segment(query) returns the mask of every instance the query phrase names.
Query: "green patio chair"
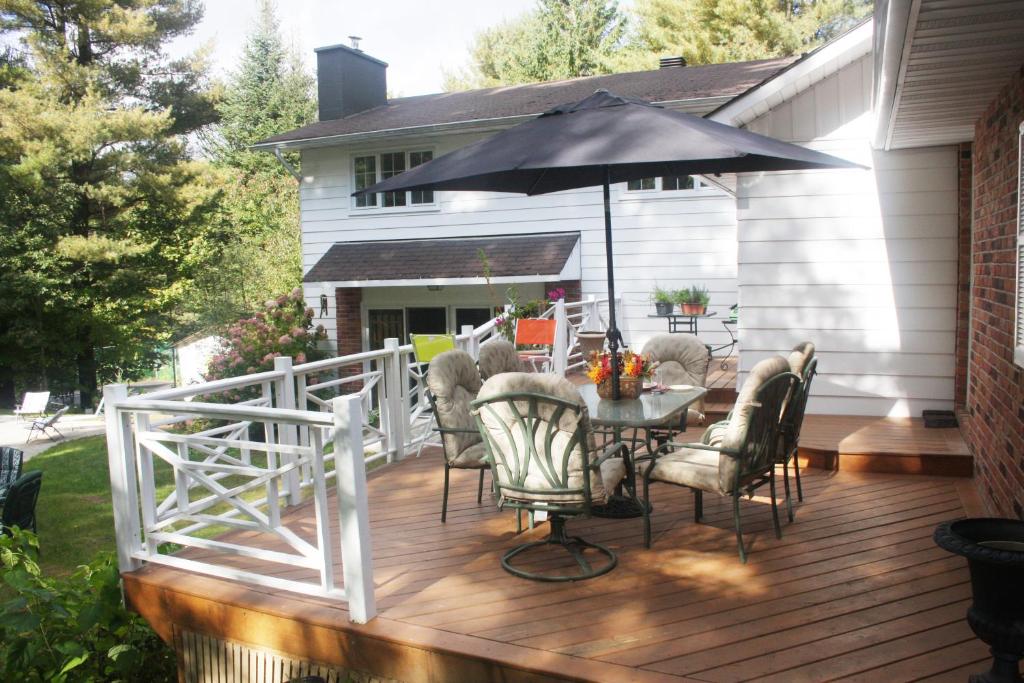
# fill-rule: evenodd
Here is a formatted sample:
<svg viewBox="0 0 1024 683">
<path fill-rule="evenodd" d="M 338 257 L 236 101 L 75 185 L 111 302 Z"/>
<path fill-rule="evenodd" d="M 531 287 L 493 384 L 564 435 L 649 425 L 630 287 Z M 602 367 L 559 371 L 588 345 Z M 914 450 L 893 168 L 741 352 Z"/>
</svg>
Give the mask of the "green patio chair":
<svg viewBox="0 0 1024 683">
<path fill-rule="evenodd" d="M 728 422 L 715 424 L 706 431 L 701 443 L 666 443 L 652 454 L 637 458 L 638 463 L 649 462 L 643 469 L 643 498 L 649 499 L 650 482 L 661 482 L 690 488 L 694 496 L 694 521 L 700 523 L 702 516 L 703 491 L 708 491 L 731 497 L 738 550 L 741 561 L 745 563 L 747 555 L 742 536 L 739 500 L 742 495 L 749 494 L 767 482 L 770 486 L 773 523 L 776 536 L 781 538 L 775 489 L 775 466 L 781 435 L 781 419 L 784 405 L 800 378 L 789 370 L 789 364 L 785 358 L 778 356 L 760 361 L 746 378 Z M 651 526 L 649 513 L 644 515 L 644 540 L 647 547 L 651 545 Z"/>
<path fill-rule="evenodd" d="M 426 390 L 426 381 L 430 362 L 441 353 L 456 349 L 455 336 L 451 334 L 409 334 L 410 342 L 412 346 L 414 363 L 410 370 L 429 399 L 429 394 Z M 421 456 L 422 448 L 429 442 L 426 436 L 420 442 L 417 451 L 417 457 Z M 429 432 L 431 425 L 436 424 L 433 411 L 430 413 L 426 428 Z M 431 401 L 431 412 L 434 406 Z M 439 445 L 435 442 L 430 442 L 434 445 Z"/>
<path fill-rule="evenodd" d="M 491 378 L 484 383 L 473 409 L 485 446 L 497 493 L 499 507 L 547 513 L 550 523 L 548 538 L 519 545 L 503 554 L 501 566 L 514 576 L 541 581 L 574 581 L 596 577 L 611 571 L 617 564 L 617 556 L 607 547 L 567 534 L 566 518 L 590 516 L 593 507 L 607 502 L 608 494 L 625 478 L 624 444 L 617 442 L 598 450 L 587 410 L 575 386 L 559 375 L 529 373 L 504 373 Z M 532 571 L 512 563 L 516 559 L 525 559 L 529 551 L 549 545 L 563 547 L 573 559 L 572 571 L 563 573 L 557 563 L 546 572 Z M 595 566 L 586 555 L 589 549 L 601 562 Z"/>
<path fill-rule="evenodd" d="M 22 475 L 23 453 L 21 450 L 5 446 L 0 448 L 0 511 L 1 509 L 9 488 Z"/>
<path fill-rule="evenodd" d="M 451 469 L 476 469 L 480 471 L 477 502 L 481 504 L 484 476 L 487 466 L 482 439 L 470 410 L 470 403 L 476 398 L 482 384 L 474 359 L 462 350 L 448 350 L 433 358 L 430 372 L 427 377 L 427 394 L 432 406 L 442 444 L 445 462 L 443 503 L 441 521 L 446 523 L 450 473 Z"/>
<path fill-rule="evenodd" d="M 3 532 L 9 534 L 9 529 L 16 526 L 24 530 L 37 531 L 35 509 L 41 485 L 42 471 L 35 470 L 27 473 L 18 478 L 9 488 L 7 496 L 4 501 L 0 522 Z"/>
<path fill-rule="evenodd" d="M 782 435 L 779 452 L 776 462 L 782 465 L 788 518 L 791 523 L 794 519 L 794 515 L 790 492 L 788 468 L 792 460 L 796 480 L 798 501 L 803 502 L 802 486 L 798 458 L 799 440 L 812 381 L 816 373 L 817 362 L 814 343 L 804 342 L 795 346 L 788 359 L 791 371 L 801 379 L 793 391 L 791 399 L 787 400 L 782 421 Z"/>
</svg>

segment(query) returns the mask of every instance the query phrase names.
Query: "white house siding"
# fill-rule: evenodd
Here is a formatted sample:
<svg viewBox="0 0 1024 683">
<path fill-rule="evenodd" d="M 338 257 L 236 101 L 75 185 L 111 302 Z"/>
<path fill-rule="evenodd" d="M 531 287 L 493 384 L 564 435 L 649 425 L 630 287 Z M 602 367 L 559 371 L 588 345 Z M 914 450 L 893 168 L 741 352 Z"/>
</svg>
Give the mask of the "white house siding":
<svg viewBox="0 0 1024 683">
<path fill-rule="evenodd" d="M 889 152 L 873 151 L 869 144 L 873 122 L 870 110 L 871 62 L 865 56 L 749 123 L 748 129 L 801 144 L 870 166 L 871 170 L 825 171 L 743 175 L 739 180 L 737 198 L 741 360 L 741 373 L 747 372 L 760 358 L 786 351 L 803 338 L 816 342 L 820 361 L 809 411 L 830 414 L 917 415 L 925 408 L 951 409 L 953 396 L 955 308 L 957 273 L 957 166 L 954 146 Z"/>
<path fill-rule="evenodd" d="M 533 197 L 496 193 L 438 192 L 438 207 L 430 210 L 395 212 L 350 210 L 350 158 L 351 154 L 433 148 L 435 157 L 480 139 L 481 135 L 449 135 L 442 137 L 395 140 L 353 148 L 316 148 L 303 151 L 301 197 L 304 271 L 308 272 L 334 242 L 348 241 L 495 235 L 571 231 L 581 232 L 582 268 L 582 292 L 599 296 L 606 292 L 602 197 L 600 187 Z M 736 237 L 735 202 L 731 196 L 717 189 L 659 194 L 655 197 L 623 193 L 624 186 L 615 186 L 612 197 L 617 289 L 625 298 L 625 320 L 620 322 L 628 342 L 638 347 L 651 335 L 665 330 L 664 321 L 645 317 L 654 310 L 648 298 L 655 282 L 670 289 L 704 283 L 711 291 L 711 310 L 725 318 L 736 300 Z M 701 338 L 718 345 L 729 340 L 719 321 L 701 323 Z M 306 290 L 309 303 L 319 312 L 320 285 L 307 283 Z M 319 320 L 334 335 L 334 300 L 329 291 L 329 316 Z"/>
</svg>

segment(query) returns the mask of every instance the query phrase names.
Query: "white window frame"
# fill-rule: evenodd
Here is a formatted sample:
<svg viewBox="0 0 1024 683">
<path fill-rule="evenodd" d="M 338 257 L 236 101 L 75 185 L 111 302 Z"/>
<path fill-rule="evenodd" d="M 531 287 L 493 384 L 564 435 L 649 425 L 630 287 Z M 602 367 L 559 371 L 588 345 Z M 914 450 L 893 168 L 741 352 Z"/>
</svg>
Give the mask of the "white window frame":
<svg viewBox="0 0 1024 683">
<path fill-rule="evenodd" d="M 662 188 L 662 175 L 655 176 L 655 187 L 651 189 L 643 189 L 633 190 L 629 189 L 628 182 L 623 182 L 620 198 L 626 200 L 650 199 L 663 200 L 668 200 L 703 194 L 718 194 L 718 188 L 707 183 L 698 174 L 690 174 L 694 179 L 695 185 L 694 189 L 672 190 L 666 190 Z"/>
<path fill-rule="evenodd" d="M 1024 317 L 1022 313 L 1024 309 L 1024 121 L 1019 125 L 1018 138 L 1018 172 L 1017 181 L 1018 185 L 1017 202 L 1018 214 L 1016 227 L 1017 231 L 1016 247 L 1017 251 L 1016 268 L 1016 289 L 1014 339 L 1015 340 L 1013 357 L 1016 365 L 1024 369 Z"/>
<path fill-rule="evenodd" d="M 411 204 L 411 191 L 406 191 L 406 206 L 382 207 L 381 193 L 377 193 L 377 204 L 369 206 L 357 206 L 356 197 L 350 197 L 350 215 L 378 215 L 434 212 L 439 211 L 438 192 L 434 190 L 432 203 Z M 406 170 L 409 170 L 409 154 L 428 152 L 432 155 L 432 159 L 436 157 L 436 151 L 434 147 L 427 145 L 412 145 L 401 148 L 393 149 L 368 150 L 350 153 L 348 166 L 351 187 L 355 190 L 355 166 L 357 158 L 373 156 L 376 160 L 375 164 L 376 182 L 380 182 L 382 178 L 382 156 L 392 154 L 402 153 L 405 157 Z"/>
</svg>

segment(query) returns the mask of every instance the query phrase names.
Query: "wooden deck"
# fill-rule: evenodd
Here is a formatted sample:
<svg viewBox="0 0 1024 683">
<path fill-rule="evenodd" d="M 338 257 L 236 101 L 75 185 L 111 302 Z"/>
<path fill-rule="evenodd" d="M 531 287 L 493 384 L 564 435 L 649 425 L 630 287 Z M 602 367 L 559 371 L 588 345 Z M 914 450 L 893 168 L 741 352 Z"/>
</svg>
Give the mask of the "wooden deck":
<svg viewBox="0 0 1024 683">
<path fill-rule="evenodd" d="M 641 520 L 580 520 L 570 522 L 570 531 L 614 548 L 620 565 L 608 575 L 576 584 L 542 584 L 511 577 L 499 567 L 500 554 L 519 542 L 546 534 L 546 525 L 516 537 L 512 513 L 497 511 L 489 498 L 476 505 L 474 472 L 454 471 L 448 524 L 440 524 L 442 465 L 437 452 L 373 471 L 369 486 L 379 617 L 365 626 L 352 625 L 344 608 L 327 601 L 152 566 L 124 576 L 129 602 L 170 639 L 172 626 L 402 681 L 826 681 L 964 681 L 968 672 L 986 669 L 987 649 L 972 635 L 964 619 L 970 594 L 965 561 L 936 547 L 930 537 L 937 522 L 974 513 L 971 482 L 960 479 L 807 469 L 804 479 L 805 501 L 778 541 L 771 532 L 769 505 L 761 496 L 742 503 L 750 547 L 749 565 L 737 561 L 729 506 L 723 498 L 705 497 L 705 524 L 692 523 L 691 496 L 681 488 L 654 486 L 654 546 L 643 549 Z M 304 504 L 288 513 L 304 533 L 312 533 L 311 508 Z M 276 568 L 295 578 L 305 570 Z M 234 563 L 252 566 L 256 561 L 235 558 Z"/>
</svg>

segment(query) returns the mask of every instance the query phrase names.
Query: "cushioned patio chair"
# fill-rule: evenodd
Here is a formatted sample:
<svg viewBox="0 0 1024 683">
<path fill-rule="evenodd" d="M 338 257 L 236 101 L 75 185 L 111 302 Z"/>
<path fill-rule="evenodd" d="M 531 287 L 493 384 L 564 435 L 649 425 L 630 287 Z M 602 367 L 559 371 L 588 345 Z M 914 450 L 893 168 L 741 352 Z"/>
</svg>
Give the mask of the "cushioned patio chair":
<svg viewBox="0 0 1024 683">
<path fill-rule="evenodd" d="M 480 346 L 478 364 L 481 377 L 485 381 L 495 375 L 508 372 L 520 372 L 524 369 L 514 345 L 506 340 L 496 340 Z"/>
<path fill-rule="evenodd" d="M 49 390 L 44 392 L 26 392 L 21 403 L 15 407 L 14 414 L 23 420 L 27 416 L 33 416 L 40 417 L 46 414 L 49 402 L 50 394 Z"/>
<path fill-rule="evenodd" d="M 777 463 L 782 464 L 786 497 L 788 518 L 791 523 L 794 517 L 790 491 L 788 470 L 789 464 L 792 460 L 796 480 L 798 501 L 803 502 L 802 486 L 798 460 L 799 439 L 812 381 L 816 372 L 817 362 L 814 344 L 808 341 L 797 345 L 790 354 L 788 358 L 791 372 L 801 378 L 793 393 L 791 400 L 787 400 L 782 422 L 782 436 Z"/>
<path fill-rule="evenodd" d="M 781 417 L 784 404 L 799 379 L 789 371 L 789 364 L 785 358 L 777 356 L 762 361 L 755 365 L 744 383 L 728 422 L 715 424 L 706 431 L 701 443 L 666 443 L 653 454 L 637 458 L 638 463 L 649 461 L 643 468 L 644 498 L 649 499 L 650 482 L 662 482 L 690 488 L 694 496 L 694 520 L 700 523 L 702 515 L 703 492 L 708 491 L 732 498 L 738 552 L 742 562 L 746 562 L 747 553 L 743 542 L 739 501 L 743 493 L 751 493 L 766 482 L 770 486 L 773 523 L 776 536 L 781 538 L 775 490 L 775 465 L 781 433 Z M 650 516 L 645 514 L 645 545 L 650 548 L 651 538 Z"/>
<path fill-rule="evenodd" d="M 436 430 L 440 432 L 445 462 L 444 487 L 441 522 L 446 522 L 450 474 L 451 469 L 476 469 L 480 472 L 477 502 L 481 504 L 484 475 L 488 464 L 484 458 L 485 453 L 482 439 L 470 410 L 470 404 L 476 397 L 482 385 L 475 361 L 470 355 L 460 350 L 449 350 L 433 358 L 427 378 L 428 396 L 431 402 L 437 424 Z"/>
<path fill-rule="evenodd" d="M 9 534 L 8 528 L 15 526 L 36 533 L 36 520 L 35 509 L 41 485 L 42 471 L 34 470 L 23 475 L 12 484 L 4 501 L 0 523 L 4 532 Z"/>
<path fill-rule="evenodd" d="M 655 373 L 656 380 L 664 385 L 688 385 L 698 387 L 705 387 L 707 383 L 707 374 L 710 358 L 707 346 L 694 335 L 682 334 L 659 334 L 651 338 L 644 346 L 641 353 L 652 357 L 658 364 Z M 662 429 L 668 432 L 669 438 L 673 430 L 684 431 L 687 425 L 703 425 L 705 420 L 704 409 L 704 397 L 691 405 L 679 421 L 663 425 Z"/>
<path fill-rule="evenodd" d="M 504 373 L 485 381 L 473 408 L 484 442 L 498 496 L 498 507 L 548 513 L 551 533 L 543 540 L 522 544 L 506 552 L 501 561 L 504 569 L 515 576 L 542 581 L 572 581 L 592 578 L 611 571 L 617 563 L 617 556 L 606 547 L 566 534 L 566 519 L 570 517 L 588 517 L 594 505 L 606 504 L 608 495 L 625 477 L 624 444 L 615 443 L 598 450 L 586 407 L 574 385 L 559 375 L 527 373 Z M 571 571 L 563 574 L 557 565 L 546 572 L 535 572 L 513 564 L 514 558 L 526 559 L 530 550 L 550 545 L 558 546 L 568 551 L 574 563 Z M 585 555 L 590 551 L 603 561 L 595 566 Z"/>
<path fill-rule="evenodd" d="M 410 340 L 413 352 L 413 362 L 410 366 L 410 372 L 417 380 L 420 386 L 425 388 L 428 371 L 430 362 L 439 354 L 456 348 L 455 335 L 449 334 L 409 334 Z M 422 450 L 429 440 L 429 430 L 435 423 L 433 411 L 427 415 L 427 434 L 420 440 L 417 452 L 417 458 L 421 455 Z M 439 445 L 439 442 L 431 442 L 431 445 Z"/>
<path fill-rule="evenodd" d="M 5 446 L 0 448 L 0 510 L 9 488 L 22 475 L 23 453 L 21 450 Z"/>
</svg>

